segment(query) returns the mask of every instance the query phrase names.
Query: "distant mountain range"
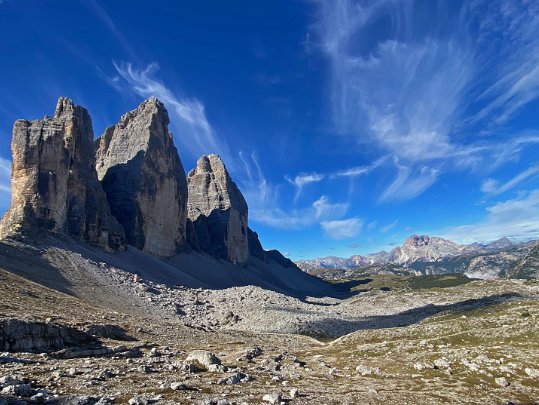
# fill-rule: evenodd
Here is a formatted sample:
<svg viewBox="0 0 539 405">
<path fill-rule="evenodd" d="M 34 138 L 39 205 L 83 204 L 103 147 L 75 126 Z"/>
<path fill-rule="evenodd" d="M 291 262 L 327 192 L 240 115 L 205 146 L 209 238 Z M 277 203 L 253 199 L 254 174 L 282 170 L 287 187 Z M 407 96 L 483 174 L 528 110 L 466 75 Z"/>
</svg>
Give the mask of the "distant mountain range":
<svg viewBox="0 0 539 405">
<path fill-rule="evenodd" d="M 504 237 L 487 244 L 474 243 L 467 245 L 463 245 L 438 237 L 432 237 L 425 235 L 413 235 L 406 239 L 402 246 L 397 247 L 389 252 L 383 251 L 364 256 L 356 255 L 346 258 L 332 256 L 328 257 L 297 261 L 296 265 L 304 271 L 329 280 L 345 278 L 361 274 L 440 274 L 452 272 L 463 273 L 471 277 L 483 278 L 512 277 L 526 278 L 539 276 L 539 241 L 533 241 L 522 243 L 516 243 Z"/>
</svg>

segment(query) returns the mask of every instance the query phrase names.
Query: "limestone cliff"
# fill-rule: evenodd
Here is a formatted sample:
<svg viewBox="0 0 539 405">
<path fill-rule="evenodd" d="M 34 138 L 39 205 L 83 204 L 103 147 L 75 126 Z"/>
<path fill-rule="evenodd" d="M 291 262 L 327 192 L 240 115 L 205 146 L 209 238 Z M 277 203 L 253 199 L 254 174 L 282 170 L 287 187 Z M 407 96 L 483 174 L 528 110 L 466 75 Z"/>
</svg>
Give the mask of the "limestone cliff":
<svg viewBox="0 0 539 405">
<path fill-rule="evenodd" d="M 188 218 L 192 226 L 191 237 L 191 244 L 201 250 L 209 253 L 216 257 L 229 261 L 235 264 L 246 264 L 249 260 L 248 223 L 248 208 L 243 196 L 236 185 L 231 179 L 224 164 L 219 156 L 213 154 L 199 158 L 195 169 L 188 173 Z"/>
<path fill-rule="evenodd" d="M 0 227 L 0 237 L 21 233 L 39 234 L 45 231 L 68 234 L 77 240 L 85 241 L 111 251 L 124 248 L 125 244 L 123 230 L 111 214 L 101 185 L 97 179 L 95 168 L 92 122 L 86 109 L 74 105 L 72 101 L 66 98 L 60 98 L 53 117 L 35 121 L 20 120 L 16 121 L 13 128 L 12 151 L 13 156 L 12 175 L 12 202 L 11 207 L 3 218 Z"/>
<path fill-rule="evenodd" d="M 109 127 L 97 141 L 97 160 L 96 169 L 104 188 L 113 214 L 124 228 L 128 243 L 149 254 L 165 257 L 178 253 L 186 241 L 186 222 L 187 184 L 184 170 L 173 141 L 172 134 L 168 131 L 169 117 L 164 105 L 154 97 L 142 103 L 136 110 L 126 113 L 116 125 Z"/>
</svg>

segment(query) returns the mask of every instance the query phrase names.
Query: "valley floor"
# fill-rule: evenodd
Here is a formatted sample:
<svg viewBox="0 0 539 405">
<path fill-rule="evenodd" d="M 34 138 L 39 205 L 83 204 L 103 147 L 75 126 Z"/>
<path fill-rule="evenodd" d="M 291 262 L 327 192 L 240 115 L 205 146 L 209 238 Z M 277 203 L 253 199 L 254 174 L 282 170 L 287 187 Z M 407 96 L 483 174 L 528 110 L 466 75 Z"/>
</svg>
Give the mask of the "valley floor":
<svg viewBox="0 0 539 405">
<path fill-rule="evenodd" d="M 41 389 L 48 393 L 27 402 L 48 398 L 52 401 L 84 404 L 129 403 L 134 404 L 271 403 L 267 394 L 280 393 L 284 402 L 292 404 L 375 404 L 382 403 L 539 404 L 539 282 L 514 280 L 475 281 L 447 288 L 411 288 L 394 280 L 390 288 L 380 288 L 386 280 L 375 279 L 356 282 L 354 294 L 342 288 L 330 297 L 293 296 L 253 286 L 212 289 L 178 287 L 156 280 L 152 281 L 60 246 L 36 248 L 33 256 L 16 244 L 2 244 L 0 271 L 0 321 L 13 318 L 50 325 L 64 325 L 87 331 L 99 325 L 115 325 L 134 340 L 125 340 L 125 336 L 101 334 L 98 350 L 86 347 L 40 353 L 0 352 L 0 377 L 11 376 L 31 385 L 33 396 Z M 221 360 L 222 366 L 187 359 L 196 350 L 211 351 Z M 14 402 L 16 396 L 6 377 L 0 382 L 5 400 Z"/>
</svg>

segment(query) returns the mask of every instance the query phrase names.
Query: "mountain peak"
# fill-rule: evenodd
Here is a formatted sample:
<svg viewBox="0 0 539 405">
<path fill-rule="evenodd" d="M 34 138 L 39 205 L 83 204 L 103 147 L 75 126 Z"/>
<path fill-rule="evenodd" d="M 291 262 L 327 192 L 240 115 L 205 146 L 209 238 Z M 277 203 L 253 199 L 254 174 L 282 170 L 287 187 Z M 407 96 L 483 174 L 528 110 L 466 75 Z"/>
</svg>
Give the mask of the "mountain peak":
<svg viewBox="0 0 539 405">
<path fill-rule="evenodd" d="M 73 114 L 75 108 L 83 108 L 81 107 L 75 106 L 72 100 L 66 97 L 59 97 L 57 104 L 55 109 L 54 118 L 60 118 L 67 115 L 72 114 Z"/>
<path fill-rule="evenodd" d="M 425 246 L 429 245 L 431 238 L 427 235 L 416 235 L 414 234 L 407 238 L 404 243 L 404 246 L 416 247 Z"/>
<path fill-rule="evenodd" d="M 191 222 L 193 227 L 193 239 L 190 243 L 204 251 L 208 251 L 216 256 L 236 264 L 245 264 L 249 259 L 248 232 L 248 209 L 247 204 L 240 190 L 232 180 L 222 160 L 217 154 L 202 155 L 198 160 L 195 168 L 190 171 L 187 177 L 188 187 L 188 218 Z"/>
<path fill-rule="evenodd" d="M 16 121 L 13 130 L 12 143 L 13 159 L 12 186 L 12 205 L 2 220 L 0 227 L 0 237 L 8 236 L 18 233 L 41 234 L 45 232 L 68 235 L 78 241 L 85 241 L 110 251 L 121 250 L 125 247 L 125 235 L 120 225 L 112 215 L 101 185 L 98 181 L 96 172 L 91 119 L 86 109 L 75 105 L 69 98 L 59 97 L 53 118 L 47 117 L 43 120 L 28 121 L 24 120 Z"/>
<path fill-rule="evenodd" d="M 486 248 L 495 249 L 503 249 L 514 246 L 514 244 L 511 240 L 506 237 L 502 237 L 502 238 L 496 240 L 486 245 L 488 247 Z"/>
<path fill-rule="evenodd" d="M 106 129 L 104 134 L 96 141 L 96 170 L 105 190 L 112 212 L 125 229 L 128 243 L 145 252 L 157 256 L 172 256 L 181 250 L 186 241 L 186 224 L 187 183 L 183 167 L 171 134 L 168 129 L 169 118 L 166 109 L 162 103 L 154 97 L 142 102 L 136 109 L 123 115 L 118 123 Z"/>
</svg>

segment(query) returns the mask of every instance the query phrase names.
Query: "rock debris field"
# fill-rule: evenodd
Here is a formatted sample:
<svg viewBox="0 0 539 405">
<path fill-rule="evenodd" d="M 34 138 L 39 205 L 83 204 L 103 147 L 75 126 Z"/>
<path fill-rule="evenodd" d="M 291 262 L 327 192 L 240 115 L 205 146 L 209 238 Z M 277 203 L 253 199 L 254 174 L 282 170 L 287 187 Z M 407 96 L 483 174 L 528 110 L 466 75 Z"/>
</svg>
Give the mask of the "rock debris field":
<svg viewBox="0 0 539 405">
<path fill-rule="evenodd" d="M 71 252 L 68 257 L 77 271 L 62 273 L 65 292 L 56 291 L 2 269 L 0 276 L 0 403 L 147 404 L 254 404 L 283 403 L 299 404 L 384 403 L 536 403 L 539 397 L 539 331 L 537 326 L 539 286 L 537 281 L 509 280 L 476 281 L 449 288 L 411 289 L 394 285 L 389 289 L 369 288 L 376 280 L 358 286 L 360 291 L 332 297 L 295 297 L 252 286 L 217 289 L 185 288 L 156 282 Z M 52 260 L 68 253 L 52 247 L 43 254 Z"/>
</svg>

